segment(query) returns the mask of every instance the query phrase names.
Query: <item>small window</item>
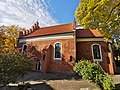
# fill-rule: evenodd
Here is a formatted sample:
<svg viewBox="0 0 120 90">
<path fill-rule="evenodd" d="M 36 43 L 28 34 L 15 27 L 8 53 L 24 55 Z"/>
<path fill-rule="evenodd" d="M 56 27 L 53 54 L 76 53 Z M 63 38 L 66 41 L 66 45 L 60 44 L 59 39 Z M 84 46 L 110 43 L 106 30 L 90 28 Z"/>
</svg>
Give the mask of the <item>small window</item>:
<svg viewBox="0 0 120 90">
<path fill-rule="evenodd" d="M 22 52 L 27 52 L 28 46 L 29 45 L 24 44 L 22 47 Z"/>
<path fill-rule="evenodd" d="M 60 43 L 56 43 L 55 45 L 54 56 L 55 54 L 54 58 L 57 59 L 61 59 L 62 57 L 62 49 L 61 51 L 62 47 L 62 44 Z"/>
<path fill-rule="evenodd" d="M 41 70 L 41 64 L 40 60 L 37 60 L 35 68 L 35 70 Z"/>
<path fill-rule="evenodd" d="M 70 62 L 72 62 L 72 56 L 70 56 Z"/>
<path fill-rule="evenodd" d="M 43 56 L 43 62 L 45 59 L 45 53 Z"/>
<path fill-rule="evenodd" d="M 92 44 L 92 49 L 93 59 L 97 61 L 102 61 L 101 49 L 100 45 L 96 44 L 94 44 L 93 46 Z"/>
</svg>

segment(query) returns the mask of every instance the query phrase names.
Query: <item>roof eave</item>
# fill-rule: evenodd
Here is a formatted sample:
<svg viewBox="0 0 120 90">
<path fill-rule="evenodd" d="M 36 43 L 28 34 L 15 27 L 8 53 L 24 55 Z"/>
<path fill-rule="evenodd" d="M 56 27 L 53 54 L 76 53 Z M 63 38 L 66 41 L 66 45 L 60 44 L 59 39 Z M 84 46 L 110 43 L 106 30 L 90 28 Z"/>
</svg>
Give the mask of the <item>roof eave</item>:
<svg viewBox="0 0 120 90">
<path fill-rule="evenodd" d="M 46 36 L 56 35 L 61 34 L 67 34 L 74 33 L 74 31 L 69 31 L 71 32 L 66 32 L 53 34 L 48 34 L 35 36 L 26 37 L 28 36 L 19 37 L 18 39 L 22 39 L 29 38 L 41 37 Z"/>
</svg>

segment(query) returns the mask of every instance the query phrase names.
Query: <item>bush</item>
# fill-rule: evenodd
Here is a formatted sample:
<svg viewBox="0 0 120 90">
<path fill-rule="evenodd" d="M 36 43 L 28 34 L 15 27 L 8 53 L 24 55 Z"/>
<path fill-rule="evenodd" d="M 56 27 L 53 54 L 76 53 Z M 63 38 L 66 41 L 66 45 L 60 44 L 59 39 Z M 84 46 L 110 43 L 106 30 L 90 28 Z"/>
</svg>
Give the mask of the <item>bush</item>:
<svg viewBox="0 0 120 90">
<path fill-rule="evenodd" d="M 110 90 L 115 87 L 112 79 L 108 74 L 104 72 L 104 71 L 100 66 L 99 64 L 89 62 L 88 60 L 80 60 L 77 64 L 76 62 L 74 69 L 76 72 L 76 74 L 77 72 L 80 76 L 81 74 L 83 79 L 96 84 L 97 85 L 99 85 L 101 89 L 108 90 Z"/>
<path fill-rule="evenodd" d="M 18 78 L 24 76 L 25 73 L 29 70 L 33 68 L 33 61 L 34 61 L 32 57 L 31 56 L 27 56 L 21 53 L 17 52 L 14 53 L 0 54 L 0 85 L 7 85 L 7 84 L 16 82 Z"/>
</svg>

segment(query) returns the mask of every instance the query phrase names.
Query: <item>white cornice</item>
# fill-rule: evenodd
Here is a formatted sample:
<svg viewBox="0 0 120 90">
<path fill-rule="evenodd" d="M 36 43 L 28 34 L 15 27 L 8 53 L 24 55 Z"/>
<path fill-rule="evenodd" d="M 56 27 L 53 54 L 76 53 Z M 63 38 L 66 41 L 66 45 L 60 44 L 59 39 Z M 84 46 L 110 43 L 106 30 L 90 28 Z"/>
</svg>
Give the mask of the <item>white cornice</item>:
<svg viewBox="0 0 120 90">
<path fill-rule="evenodd" d="M 79 38 L 78 37 L 77 42 L 81 42 L 94 41 L 104 41 L 104 39 L 102 38 Z"/>
<path fill-rule="evenodd" d="M 68 34 L 70 35 L 66 34 L 68 35 L 55 35 L 49 36 L 35 37 L 29 38 L 19 39 L 19 43 L 26 42 L 37 41 L 50 40 L 60 39 L 64 39 L 75 38 L 73 34 Z"/>
</svg>

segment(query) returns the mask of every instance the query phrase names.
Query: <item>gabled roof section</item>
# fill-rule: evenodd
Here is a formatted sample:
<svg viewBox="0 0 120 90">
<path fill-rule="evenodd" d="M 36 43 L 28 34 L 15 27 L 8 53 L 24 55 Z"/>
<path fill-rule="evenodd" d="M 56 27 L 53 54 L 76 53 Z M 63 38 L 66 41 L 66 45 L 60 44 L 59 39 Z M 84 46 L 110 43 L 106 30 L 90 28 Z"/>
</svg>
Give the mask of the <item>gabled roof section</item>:
<svg viewBox="0 0 120 90">
<path fill-rule="evenodd" d="M 76 24 L 75 23 L 77 22 L 72 22 L 74 23 L 65 24 L 53 26 L 45 27 L 39 28 L 35 30 L 33 30 L 31 29 L 32 32 L 29 33 L 29 31 L 26 31 L 24 34 L 24 31 L 21 35 L 20 33 L 20 38 L 26 38 L 39 36 L 50 35 L 59 34 L 63 33 L 72 32 L 75 27 L 76 29 Z M 27 32 L 27 33 L 26 34 L 26 32 Z"/>
<path fill-rule="evenodd" d="M 95 38 L 99 37 L 103 37 L 99 30 L 97 29 L 92 29 L 94 30 L 88 29 L 77 29 L 76 32 L 76 37 L 79 38 L 90 38 L 97 37 Z"/>
</svg>

